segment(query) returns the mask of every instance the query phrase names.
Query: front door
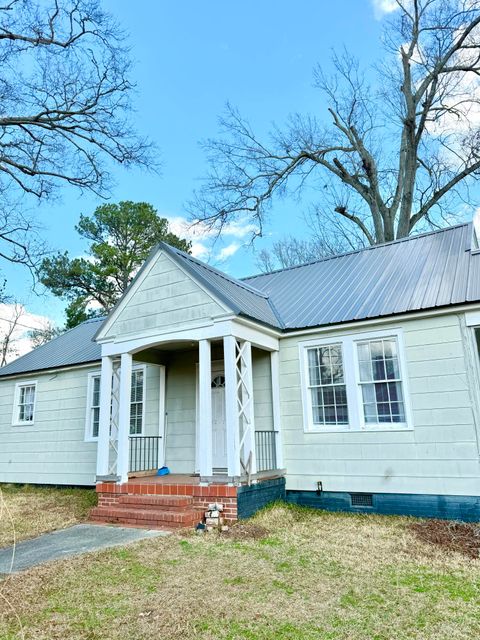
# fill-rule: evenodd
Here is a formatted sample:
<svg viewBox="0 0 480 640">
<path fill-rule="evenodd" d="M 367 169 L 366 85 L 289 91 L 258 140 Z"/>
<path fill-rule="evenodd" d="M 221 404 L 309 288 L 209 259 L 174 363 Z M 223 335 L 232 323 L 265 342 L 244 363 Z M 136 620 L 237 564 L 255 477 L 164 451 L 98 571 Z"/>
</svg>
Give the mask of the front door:
<svg viewBox="0 0 480 640">
<path fill-rule="evenodd" d="M 227 467 L 226 425 L 225 416 L 226 409 L 225 406 L 225 377 L 223 373 L 216 372 L 212 374 L 212 425 L 212 464 L 214 471 L 226 471 Z"/>
</svg>

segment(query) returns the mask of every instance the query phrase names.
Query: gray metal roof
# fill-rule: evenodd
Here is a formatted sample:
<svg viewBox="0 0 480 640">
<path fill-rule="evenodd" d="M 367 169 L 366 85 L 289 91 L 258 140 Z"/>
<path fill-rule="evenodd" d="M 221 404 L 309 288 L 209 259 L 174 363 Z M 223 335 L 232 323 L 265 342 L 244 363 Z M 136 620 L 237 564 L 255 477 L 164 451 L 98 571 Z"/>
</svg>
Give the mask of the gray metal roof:
<svg viewBox="0 0 480 640">
<path fill-rule="evenodd" d="M 400 240 L 321 260 L 300 266 L 251 277 L 239 281 L 168 245 L 160 245 L 196 279 L 221 300 L 236 314 L 243 315 L 270 326 L 287 330 L 329 325 L 437 308 L 447 308 L 454 305 L 480 301 L 480 251 L 471 252 L 472 224 L 462 224 L 457 226 Z M 101 318 L 85 322 L 0 369 L 0 377 L 97 361 L 101 358 L 100 346 L 92 340 L 105 319 Z"/>
<path fill-rule="evenodd" d="M 100 318 L 87 321 L 69 330 L 45 344 L 35 349 L 1 368 L 0 369 L 0 377 L 49 369 L 53 369 L 97 361 L 101 360 L 101 347 L 91 339 L 105 318 Z"/>
<path fill-rule="evenodd" d="M 328 325 L 480 301 L 480 252 L 471 252 L 472 224 L 463 224 L 452 227 L 324 259 L 309 264 L 247 278 L 243 281 L 269 296 L 283 321 L 285 330 Z"/>
<path fill-rule="evenodd" d="M 160 246 L 180 264 L 195 278 L 199 281 L 218 298 L 228 306 L 236 315 L 244 315 L 265 324 L 278 328 L 283 326 L 272 302 L 268 299 L 268 295 L 243 281 L 238 280 L 196 259 L 192 256 L 161 242 Z"/>
</svg>

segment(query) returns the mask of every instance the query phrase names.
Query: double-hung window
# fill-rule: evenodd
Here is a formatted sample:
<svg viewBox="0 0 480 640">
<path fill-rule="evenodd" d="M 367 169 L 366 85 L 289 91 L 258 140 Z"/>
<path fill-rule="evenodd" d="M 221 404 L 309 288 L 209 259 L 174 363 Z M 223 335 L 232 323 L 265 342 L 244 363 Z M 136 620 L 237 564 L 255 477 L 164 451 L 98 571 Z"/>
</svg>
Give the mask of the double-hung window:
<svg viewBox="0 0 480 640">
<path fill-rule="evenodd" d="M 398 352 L 398 345 L 395 337 L 378 338 L 357 343 L 359 370 L 359 381 L 361 389 L 364 420 L 366 425 L 373 424 L 384 424 L 405 423 L 405 410 Z"/>
<path fill-rule="evenodd" d="M 26 381 L 16 384 L 14 400 L 14 407 L 12 423 L 14 425 L 30 425 L 34 424 L 35 412 L 36 392 L 37 382 Z"/>
<path fill-rule="evenodd" d="M 130 405 L 130 435 L 141 435 L 143 431 L 144 404 L 145 398 L 144 388 L 145 382 L 144 367 L 140 367 L 132 369 L 132 375 Z M 94 440 L 98 439 L 99 430 L 100 408 L 100 381 L 101 379 L 100 372 L 89 373 L 87 411 L 86 418 L 86 440 Z"/>
<path fill-rule="evenodd" d="M 87 412 L 87 435 L 92 439 L 97 439 L 99 431 L 100 405 L 100 383 L 101 377 L 97 374 L 90 374 L 88 387 L 89 393 L 89 404 Z"/>
<path fill-rule="evenodd" d="M 348 425 L 348 412 L 346 388 L 343 367 L 342 344 L 332 344 L 323 346 L 314 347 L 307 350 L 308 358 L 308 383 L 311 403 L 312 421 L 313 425 Z"/>
<path fill-rule="evenodd" d="M 370 334 L 343 336 L 336 339 L 325 339 L 300 343 L 303 380 L 304 421 L 306 430 L 314 431 L 406 428 L 410 426 L 406 397 L 406 382 L 402 366 L 401 347 L 401 333 L 397 330 L 392 332 L 377 332 Z"/>
<path fill-rule="evenodd" d="M 130 435 L 141 435 L 143 428 L 143 409 L 144 387 L 144 369 L 132 370 L 131 400 L 130 413 Z"/>
</svg>

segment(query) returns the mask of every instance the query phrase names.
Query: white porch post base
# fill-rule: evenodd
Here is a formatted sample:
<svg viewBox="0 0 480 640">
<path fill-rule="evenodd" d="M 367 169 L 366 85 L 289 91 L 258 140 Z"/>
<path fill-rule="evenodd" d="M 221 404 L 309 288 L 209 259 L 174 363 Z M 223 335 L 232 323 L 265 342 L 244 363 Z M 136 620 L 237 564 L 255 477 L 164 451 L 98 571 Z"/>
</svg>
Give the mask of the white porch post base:
<svg viewBox="0 0 480 640">
<path fill-rule="evenodd" d="M 239 427 L 238 404 L 237 374 L 236 376 L 236 340 L 234 336 L 229 335 L 224 337 L 223 341 L 224 347 L 225 387 L 226 413 L 227 464 L 229 477 L 240 477 Z"/>
<path fill-rule="evenodd" d="M 111 356 L 103 356 L 101 368 L 100 395 L 99 429 L 97 447 L 97 461 L 96 472 L 98 477 L 107 476 L 109 472 L 110 438 L 110 431 L 111 415 L 110 411 L 112 391 L 113 362 Z"/>
<path fill-rule="evenodd" d="M 124 352 L 121 356 L 121 361 L 119 393 L 118 445 L 117 472 L 121 482 L 126 482 L 128 478 L 129 452 L 130 416 L 131 392 L 132 362 L 132 355 Z"/>
<path fill-rule="evenodd" d="M 212 460 L 212 412 L 211 389 L 211 346 L 209 340 L 199 340 L 199 405 L 198 416 L 199 422 L 198 426 L 199 432 L 199 471 L 201 477 L 210 477 L 213 475 Z"/>
</svg>

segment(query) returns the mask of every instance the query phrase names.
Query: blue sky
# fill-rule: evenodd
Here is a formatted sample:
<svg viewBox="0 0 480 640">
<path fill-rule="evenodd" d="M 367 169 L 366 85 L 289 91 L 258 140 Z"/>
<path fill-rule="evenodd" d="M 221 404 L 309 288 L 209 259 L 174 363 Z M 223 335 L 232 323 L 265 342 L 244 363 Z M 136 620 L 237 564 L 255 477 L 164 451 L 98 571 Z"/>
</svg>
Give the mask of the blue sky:
<svg viewBox="0 0 480 640">
<path fill-rule="evenodd" d="M 135 66 L 134 79 L 137 85 L 136 114 L 138 129 L 157 143 L 163 164 L 162 176 L 118 168 L 114 170 L 116 184 L 110 200 L 140 200 L 152 203 L 160 213 L 178 223 L 185 214 L 184 205 L 206 170 L 206 161 L 198 142 L 203 138 L 215 136 L 218 130 L 217 119 L 227 101 L 238 107 L 260 133 L 268 131 L 273 121 L 281 123 L 294 111 L 321 113 L 325 108 L 319 92 L 312 87 L 312 69 L 318 61 L 328 67 L 331 50 L 346 46 L 366 64 L 382 55 L 380 14 L 373 5 L 388 5 L 389 0 L 302 0 L 296 3 L 289 0 L 196 1 L 168 2 L 161 0 L 104 0 L 104 5 L 129 32 Z M 61 200 L 38 207 L 36 214 L 50 247 L 78 255 L 86 250 L 73 228 L 81 213 L 90 214 L 101 201 L 92 196 L 80 196 L 69 187 L 61 192 Z M 255 256 L 251 248 L 242 246 L 248 239 L 235 227 L 212 248 L 210 260 L 237 277 L 256 272 Z M 46 315 L 59 322 L 63 321 L 63 303 L 48 295 L 39 297 L 31 293 L 29 275 L 20 268 L 6 267 L 9 289 L 25 302 L 31 312 Z M 271 214 L 265 237 L 255 244 L 257 250 L 288 233 L 299 235 L 306 232 L 302 217 L 302 204 L 294 201 L 277 203 Z"/>
</svg>

